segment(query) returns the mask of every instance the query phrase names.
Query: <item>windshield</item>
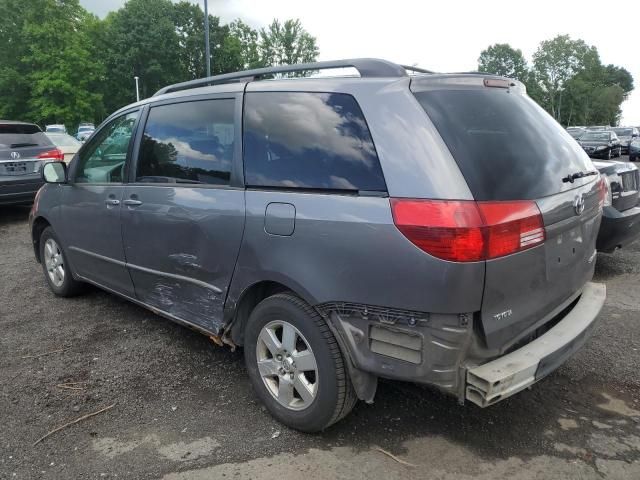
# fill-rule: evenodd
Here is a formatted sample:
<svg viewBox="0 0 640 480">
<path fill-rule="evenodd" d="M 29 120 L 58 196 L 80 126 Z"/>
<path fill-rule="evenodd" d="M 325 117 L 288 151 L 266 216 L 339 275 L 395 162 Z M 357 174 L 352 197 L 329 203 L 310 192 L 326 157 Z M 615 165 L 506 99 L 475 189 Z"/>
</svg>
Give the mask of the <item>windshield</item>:
<svg viewBox="0 0 640 480">
<path fill-rule="evenodd" d="M 609 135 L 611 135 L 607 132 L 586 132 L 581 138 L 582 141 L 601 141 L 608 142 L 609 140 Z"/>
<path fill-rule="evenodd" d="M 573 130 L 567 130 L 570 135 L 574 138 L 576 139 L 582 136 L 583 135 L 583 131 L 581 130 L 571 129 Z"/>
<path fill-rule="evenodd" d="M 613 131 L 619 136 L 631 136 L 632 134 L 632 129 L 630 128 L 614 128 Z"/>
<path fill-rule="evenodd" d="M 477 201 L 535 199 L 566 191 L 576 186 L 563 182 L 562 178 L 571 173 L 593 170 L 593 166 L 582 149 L 563 128 L 529 97 L 505 89 L 490 88 L 455 89 L 430 90 L 415 92 L 416 97 L 436 127 L 457 163 L 474 197 Z"/>
</svg>

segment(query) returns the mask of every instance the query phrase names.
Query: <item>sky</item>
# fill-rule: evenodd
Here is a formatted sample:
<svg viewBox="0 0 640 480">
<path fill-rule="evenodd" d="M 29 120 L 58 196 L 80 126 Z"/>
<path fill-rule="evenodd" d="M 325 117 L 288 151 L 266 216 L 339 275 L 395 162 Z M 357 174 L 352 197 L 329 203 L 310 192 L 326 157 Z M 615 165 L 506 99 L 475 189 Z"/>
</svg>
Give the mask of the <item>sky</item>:
<svg viewBox="0 0 640 480">
<path fill-rule="evenodd" d="M 479 53 L 493 43 L 507 43 L 522 50 L 528 62 L 541 41 L 563 33 L 582 40 L 598 48 L 602 63 L 623 66 L 633 75 L 636 89 L 622 105 L 623 115 L 621 124 L 640 125 L 640 19 L 636 0 L 619 0 L 608 10 L 593 0 L 538 0 L 534 2 L 490 2 L 479 0 L 451 0 L 447 1 L 411 0 L 380 1 L 369 0 L 209 0 L 209 12 L 227 22 L 240 18 L 254 27 L 266 26 L 273 19 L 299 18 L 307 31 L 317 38 L 321 60 L 361 57 L 376 57 L 442 72 L 476 70 Z M 126 0 L 79 0 L 85 8 L 101 17 L 123 5 Z M 203 0 L 191 0 L 199 3 L 203 7 Z M 619 27 L 613 24 L 617 18 Z"/>
</svg>

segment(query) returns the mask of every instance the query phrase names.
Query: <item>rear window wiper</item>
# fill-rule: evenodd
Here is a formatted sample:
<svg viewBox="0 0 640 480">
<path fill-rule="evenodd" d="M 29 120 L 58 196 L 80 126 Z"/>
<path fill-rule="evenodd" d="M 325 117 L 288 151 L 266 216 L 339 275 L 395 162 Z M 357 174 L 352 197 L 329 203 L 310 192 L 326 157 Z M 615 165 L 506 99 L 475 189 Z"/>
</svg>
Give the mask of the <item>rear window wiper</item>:
<svg viewBox="0 0 640 480">
<path fill-rule="evenodd" d="M 25 147 L 38 146 L 38 144 L 36 143 L 16 143 L 10 145 L 10 148 L 16 148 Z"/>
<path fill-rule="evenodd" d="M 566 177 L 562 178 L 562 182 L 565 183 L 572 183 L 577 179 L 583 178 L 589 176 L 597 175 L 600 173 L 597 171 L 581 171 L 583 172 L 579 172 L 567 175 Z"/>
</svg>

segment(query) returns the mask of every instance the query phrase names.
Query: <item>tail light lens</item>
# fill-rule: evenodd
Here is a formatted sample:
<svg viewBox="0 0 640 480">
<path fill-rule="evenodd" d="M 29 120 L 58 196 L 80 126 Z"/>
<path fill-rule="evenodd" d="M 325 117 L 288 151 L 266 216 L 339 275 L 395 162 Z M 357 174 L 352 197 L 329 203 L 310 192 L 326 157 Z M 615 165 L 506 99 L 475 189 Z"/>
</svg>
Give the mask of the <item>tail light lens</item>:
<svg viewBox="0 0 640 480">
<path fill-rule="evenodd" d="M 612 206 L 612 194 L 610 185 L 608 181 L 605 177 L 601 175 L 598 185 L 599 198 L 599 202 L 600 208 L 607 206 Z"/>
<path fill-rule="evenodd" d="M 438 258 L 451 261 L 464 262 L 480 261 L 500 257 L 528 249 L 543 243 L 546 238 L 542 216 L 534 201 L 491 202 L 391 199 L 391 206 L 395 225 L 411 242 L 424 251 Z"/>
<path fill-rule="evenodd" d="M 54 148 L 54 149 L 44 152 L 40 153 L 36 158 L 43 160 L 62 161 L 64 161 L 64 156 L 63 152 L 59 149 L 58 148 Z"/>
</svg>

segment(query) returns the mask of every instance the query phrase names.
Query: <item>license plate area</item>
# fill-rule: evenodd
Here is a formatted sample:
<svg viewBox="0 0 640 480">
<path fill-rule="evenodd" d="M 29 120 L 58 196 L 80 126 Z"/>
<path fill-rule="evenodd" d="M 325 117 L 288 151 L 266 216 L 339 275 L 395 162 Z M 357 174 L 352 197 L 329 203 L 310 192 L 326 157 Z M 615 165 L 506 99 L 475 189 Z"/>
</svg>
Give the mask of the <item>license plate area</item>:
<svg viewBox="0 0 640 480">
<path fill-rule="evenodd" d="M 32 162 L 26 162 L 4 162 L 0 164 L 0 173 L 7 175 L 24 175 L 29 173 L 33 173 L 33 169 Z"/>
<path fill-rule="evenodd" d="M 593 253 L 593 245 L 596 232 L 595 232 L 597 216 L 587 219 L 580 218 L 578 222 L 571 218 L 570 225 L 556 225 L 551 229 L 547 228 L 547 233 L 550 234 L 545 244 L 546 254 L 547 278 L 550 281 L 564 277 L 558 272 L 567 271 L 576 265 L 581 263 L 585 269 Z"/>
</svg>

